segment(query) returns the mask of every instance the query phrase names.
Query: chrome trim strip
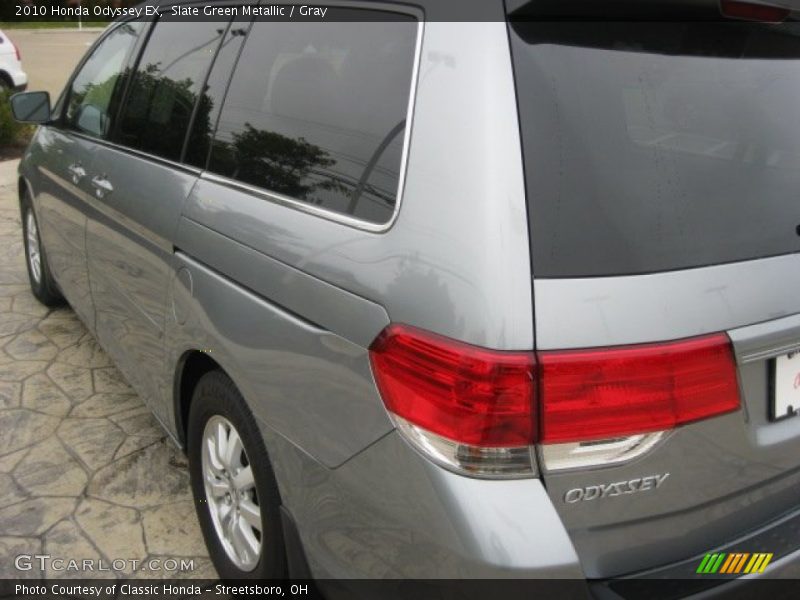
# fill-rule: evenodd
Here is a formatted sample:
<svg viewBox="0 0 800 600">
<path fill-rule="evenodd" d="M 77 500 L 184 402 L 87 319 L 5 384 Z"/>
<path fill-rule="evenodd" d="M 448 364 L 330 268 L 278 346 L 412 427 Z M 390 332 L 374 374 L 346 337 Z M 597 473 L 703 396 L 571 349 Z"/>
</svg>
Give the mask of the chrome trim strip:
<svg viewBox="0 0 800 600">
<path fill-rule="evenodd" d="M 374 233 L 383 233 L 390 229 L 394 224 L 398 217 L 405 186 L 415 103 L 417 94 L 418 79 L 421 59 L 421 52 L 424 29 L 424 22 L 420 16 L 415 14 L 414 17 L 418 19 L 417 26 L 418 30 L 411 78 L 411 83 L 404 136 L 395 206 L 392 215 L 386 223 L 374 223 L 353 217 L 327 209 L 321 208 L 269 190 L 241 182 L 206 171 L 200 174 L 201 179 L 262 197 L 267 200 L 322 218 L 358 229 Z"/>
<path fill-rule="evenodd" d="M 784 317 L 729 330 L 728 334 L 732 341 L 738 364 L 742 365 L 774 358 L 800 350 L 800 313 Z"/>
<path fill-rule="evenodd" d="M 800 343 L 796 342 L 796 343 L 776 347 L 771 349 L 744 355 L 739 359 L 739 364 L 745 364 L 758 361 L 776 358 L 781 356 L 800 351 Z"/>
</svg>

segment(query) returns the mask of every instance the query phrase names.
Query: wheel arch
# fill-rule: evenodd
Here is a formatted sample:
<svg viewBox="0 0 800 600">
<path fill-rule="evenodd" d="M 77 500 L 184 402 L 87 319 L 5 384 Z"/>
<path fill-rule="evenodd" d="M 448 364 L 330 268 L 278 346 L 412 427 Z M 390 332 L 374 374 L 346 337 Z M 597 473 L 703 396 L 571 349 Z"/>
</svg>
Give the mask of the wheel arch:
<svg viewBox="0 0 800 600">
<path fill-rule="evenodd" d="M 33 189 L 32 185 L 25 176 L 21 175 L 18 178 L 18 199 L 21 205 L 26 193 L 28 193 L 32 201 L 34 196 Z"/>
<path fill-rule="evenodd" d="M 196 349 L 192 349 L 184 352 L 176 365 L 175 376 L 173 380 L 174 424 L 178 442 L 185 448 L 187 441 L 188 418 L 193 394 L 196 386 L 201 377 L 207 373 L 216 370 L 220 370 L 230 377 L 230 373 L 206 352 Z"/>
<path fill-rule="evenodd" d="M 12 78 L 9 73 L 4 70 L 0 70 L 0 79 L 9 87 L 12 92 L 16 86 Z"/>
</svg>

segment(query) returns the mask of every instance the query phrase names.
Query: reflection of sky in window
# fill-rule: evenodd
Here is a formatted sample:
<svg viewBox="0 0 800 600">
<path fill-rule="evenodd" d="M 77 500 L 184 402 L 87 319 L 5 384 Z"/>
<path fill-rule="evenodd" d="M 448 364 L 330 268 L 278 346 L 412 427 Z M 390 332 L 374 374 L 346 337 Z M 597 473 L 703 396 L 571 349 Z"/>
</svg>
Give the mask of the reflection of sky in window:
<svg viewBox="0 0 800 600">
<path fill-rule="evenodd" d="M 529 190 L 534 261 L 544 276 L 582 276 L 638 273 L 742 260 L 797 251 L 796 227 L 800 217 L 794 198 L 800 181 L 800 120 L 796 115 L 800 100 L 800 37 L 776 34 L 773 29 L 726 29 L 724 44 L 718 43 L 711 25 L 611 24 L 606 33 L 567 24 L 547 31 L 529 26 L 531 43 L 517 54 L 516 72 L 524 74 L 518 84 Z M 547 40 L 533 44 L 542 34 Z M 563 45 L 552 41 L 564 36 Z"/>
<path fill-rule="evenodd" d="M 754 143 L 769 144 L 759 158 L 769 168 L 800 169 L 800 154 L 795 136 L 777 134 L 784 119 L 792 118 L 800 99 L 800 62 L 793 66 L 786 62 L 777 67 L 764 61 L 733 60 L 717 58 L 652 56 L 646 78 L 621 90 L 630 140 L 636 144 L 665 151 L 731 161 L 751 162 L 757 158 L 748 147 Z M 773 135 L 763 136 L 743 128 L 731 127 L 731 123 L 748 117 L 741 112 L 744 98 L 752 117 L 763 123 L 767 121 L 776 129 Z M 693 69 L 681 69 L 678 61 L 698 62 L 706 76 L 699 78 L 693 75 Z M 649 74 L 660 70 L 665 74 L 657 81 Z M 628 56 L 634 64 L 640 60 L 635 54 Z M 626 62 L 623 54 L 613 59 L 617 62 Z M 658 63 L 674 63 L 672 67 Z"/>
</svg>

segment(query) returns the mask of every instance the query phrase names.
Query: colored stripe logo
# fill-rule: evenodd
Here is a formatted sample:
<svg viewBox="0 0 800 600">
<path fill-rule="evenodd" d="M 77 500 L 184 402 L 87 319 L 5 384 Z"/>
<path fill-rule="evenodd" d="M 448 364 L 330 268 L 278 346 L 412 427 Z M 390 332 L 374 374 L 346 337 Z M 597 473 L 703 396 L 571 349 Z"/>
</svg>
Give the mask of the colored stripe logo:
<svg viewBox="0 0 800 600">
<path fill-rule="evenodd" d="M 700 563 L 696 571 L 699 574 L 739 574 L 760 573 L 764 571 L 773 557 L 773 553 L 714 553 L 710 554 L 706 554 Z"/>
</svg>

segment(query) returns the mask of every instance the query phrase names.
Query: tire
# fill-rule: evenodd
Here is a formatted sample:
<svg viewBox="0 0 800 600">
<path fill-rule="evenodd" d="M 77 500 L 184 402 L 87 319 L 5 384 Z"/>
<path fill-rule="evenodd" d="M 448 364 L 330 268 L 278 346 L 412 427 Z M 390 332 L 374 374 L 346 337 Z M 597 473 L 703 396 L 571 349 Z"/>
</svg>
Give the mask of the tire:
<svg viewBox="0 0 800 600">
<path fill-rule="evenodd" d="M 46 252 L 40 238 L 38 223 L 29 194 L 26 192 L 21 203 L 21 210 L 23 242 L 30 286 L 33 295 L 45 306 L 52 307 L 58 306 L 64 303 L 64 299 L 52 275 L 48 262 Z"/>
<path fill-rule="evenodd" d="M 253 416 L 233 382 L 222 371 L 212 371 L 200 378 L 193 393 L 188 422 L 188 455 L 192 489 L 199 522 L 212 561 L 220 577 L 226 580 L 255 579 L 284 579 L 287 575 L 284 543 L 280 514 L 280 495 L 263 439 Z M 221 456 L 233 436 L 234 431 L 241 442 L 242 452 L 234 451 L 234 458 Z M 244 476 L 249 466 L 254 484 L 238 487 L 238 483 L 249 480 Z M 260 544 L 259 552 L 254 553 L 252 543 L 255 538 Z M 253 514 L 253 505 L 260 511 L 260 519 Z M 253 524 L 259 520 L 261 528 L 259 533 Z M 211 448 L 223 451 L 212 453 Z"/>
</svg>

